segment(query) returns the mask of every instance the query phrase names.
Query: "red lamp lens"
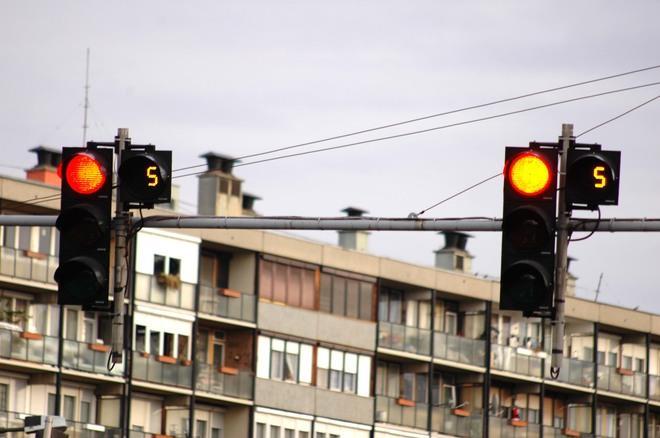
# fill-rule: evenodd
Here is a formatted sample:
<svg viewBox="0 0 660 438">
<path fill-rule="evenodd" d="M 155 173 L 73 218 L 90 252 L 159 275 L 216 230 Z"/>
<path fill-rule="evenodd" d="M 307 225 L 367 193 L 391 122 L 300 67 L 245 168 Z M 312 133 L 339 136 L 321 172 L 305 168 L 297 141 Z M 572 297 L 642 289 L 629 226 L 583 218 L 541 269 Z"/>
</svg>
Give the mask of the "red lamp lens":
<svg viewBox="0 0 660 438">
<path fill-rule="evenodd" d="M 66 168 L 66 180 L 70 188 L 77 193 L 84 195 L 88 195 L 96 193 L 106 183 L 106 171 L 98 160 L 91 155 L 86 153 L 78 153 L 69 162 Z"/>
</svg>

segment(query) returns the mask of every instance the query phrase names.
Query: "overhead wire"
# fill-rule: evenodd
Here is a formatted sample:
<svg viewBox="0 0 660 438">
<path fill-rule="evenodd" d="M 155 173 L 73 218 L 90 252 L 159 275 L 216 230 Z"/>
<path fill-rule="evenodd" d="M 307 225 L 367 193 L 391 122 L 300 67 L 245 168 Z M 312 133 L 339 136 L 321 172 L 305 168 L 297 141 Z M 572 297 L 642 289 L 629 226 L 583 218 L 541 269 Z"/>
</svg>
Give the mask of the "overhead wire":
<svg viewBox="0 0 660 438">
<path fill-rule="evenodd" d="M 626 111 L 597 125 L 591 128 L 586 130 L 575 136 L 577 138 L 614 121 L 625 116 L 625 115 L 629 114 L 638 109 L 660 98 L 660 94 Z"/>
<path fill-rule="evenodd" d="M 320 139 L 272 149 L 265 151 L 241 156 L 234 158 L 237 160 L 252 158 L 269 154 L 339 139 L 408 124 L 439 117 L 509 102 L 531 97 L 581 86 L 652 70 L 660 68 L 660 64 L 606 76 L 588 80 L 550 88 L 506 98 L 446 111 L 442 112 L 378 126 L 374 127 L 328 137 Z M 205 166 L 207 164 L 200 164 L 183 167 L 172 171 L 176 172 Z"/>
</svg>

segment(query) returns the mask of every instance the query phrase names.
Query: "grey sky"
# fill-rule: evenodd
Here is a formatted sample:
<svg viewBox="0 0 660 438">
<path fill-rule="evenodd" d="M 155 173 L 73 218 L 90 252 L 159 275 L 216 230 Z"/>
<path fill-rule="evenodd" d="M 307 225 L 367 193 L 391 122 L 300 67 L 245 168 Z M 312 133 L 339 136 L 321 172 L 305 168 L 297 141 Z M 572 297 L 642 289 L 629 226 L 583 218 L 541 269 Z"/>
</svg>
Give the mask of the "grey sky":
<svg viewBox="0 0 660 438">
<path fill-rule="evenodd" d="M 132 2 L 4 2 L 0 7 L 0 119 L 4 165 L 28 168 L 35 160 L 26 150 L 38 144 L 56 146 L 80 144 L 86 47 L 92 50 L 89 139 L 111 140 L 118 127 L 129 127 L 133 141 L 174 149 L 174 168 L 200 163 L 199 155 L 210 150 L 237 156 L 520 94 L 660 63 L 659 2 L 506 2 L 374 1 L 190 2 L 156 1 Z M 235 173 L 246 181 L 245 189 L 265 198 L 255 206 L 263 214 L 336 215 L 346 205 L 361 206 L 377 216 L 405 216 L 501 170 L 505 145 L 525 145 L 531 140 L 554 141 L 563 122 L 572 122 L 579 133 L 660 93 L 660 86 L 451 129 L 332 152 L 239 168 Z M 660 312 L 658 260 L 660 234 L 600 233 L 586 241 L 572 244 L 569 253 L 580 260 L 574 266 L 581 296 L 592 298 L 600 272 L 605 272 L 601 300 Z M 623 151 L 620 206 L 603 208 L 604 217 L 660 217 L 660 144 L 660 100 L 580 139 Z M 656 71 L 357 137 L 361 139 L 440 125 L 597 92 L 660 80 L 660 69 Z M 430 233 L 373 233 L 370 243 L 372 252 L 428 265 L 443 239 Z M 501 182 L 498 178 L 429 212 L 426 217 L 501 216 Z M 483 232 L 470 242 L 476 272 L 499 276 L 499 234 Z M 196 178 L 179 179 L 184 201 L 196 202 Z M 334 232 L 304 234 L 331 243 L 337 239 Z M 2 167 L 3 174 L 22 175 L 20 171 Z"/>
</svg>

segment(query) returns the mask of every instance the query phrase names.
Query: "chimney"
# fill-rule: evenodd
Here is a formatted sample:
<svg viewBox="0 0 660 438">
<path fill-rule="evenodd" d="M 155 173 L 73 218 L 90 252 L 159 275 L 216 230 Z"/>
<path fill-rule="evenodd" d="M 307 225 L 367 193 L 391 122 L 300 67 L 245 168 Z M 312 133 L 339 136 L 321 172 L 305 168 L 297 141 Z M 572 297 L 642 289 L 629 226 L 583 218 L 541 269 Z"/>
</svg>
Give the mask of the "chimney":
<svg viewBox="0 0 660 438">
<path fill-rule="evenodd" d="M 235 158 L 210 152 L 201 156 L 206 159 L 208 170 L 199 176 L 198 189 L 198 214 L 202 215 L 225 216 L 238 216 L 242 215 L 243 209 L 243 195 L 241 191 L 242 180 L 236 177 L 232 174 L 233 166 L 237 160 Z"/>
<path fill-rule="evenodd" d="M 362 230 L 347 230 L 338 232 L 339 238 L 339 246 L 345 249 L 361 251 L 366 252 L 368 249 L 368 238 L 369 232 Z M 341 211 L 347 214 L 348 217 L 355 218 L 359 218 L 369 211 L 358 208 L 349 206 Z"/>
<path fill-rule="evenodd" d="M 26 177 L 28 180 L 40 182 L 52 186 L 61 186 L 61 179 L 57 173 L 57 169 L 61 162 L 62 155 L 61 150 L 46 147 L 41 145 L 29 150 L 37 154 L 37 165 L 26 171 Z"/>
<path fill-rule="evenodd" d="M 258 213 L 254 209 L 254 202 L 261 199 L 261 198 L 253 194 L 248 193 L 244 191 L 242 202 L 242 214 L 245 216 L 258 216 Z"/>
<path fill-rule="evenodd" d="M 435 252 L 435 266 L 439 268 L 467 273 L 471 273 L 471 264 L 473 257 L 466 249 L 467 239 L 473 236 L 465 233 L 449 231 L 439 233 L 445 235 L 445 246 Z"/>
</svg>

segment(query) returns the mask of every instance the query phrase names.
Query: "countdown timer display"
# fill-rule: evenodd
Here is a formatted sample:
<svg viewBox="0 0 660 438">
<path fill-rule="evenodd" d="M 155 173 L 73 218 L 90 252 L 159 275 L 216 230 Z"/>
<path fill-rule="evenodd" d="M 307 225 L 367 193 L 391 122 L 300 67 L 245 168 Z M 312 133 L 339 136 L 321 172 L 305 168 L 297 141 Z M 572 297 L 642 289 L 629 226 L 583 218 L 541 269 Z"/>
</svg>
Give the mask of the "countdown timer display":
<svg viewBox="0 0 660 438">
<path fill-rule="evenodd" d="M 594 209 L 601 205 L 618 205 L 620 158 L 620 151 L 605 151 L 569 150 L 566 185 L 566 201 L 569 208 L 583 208 Z"/>
</svg>

